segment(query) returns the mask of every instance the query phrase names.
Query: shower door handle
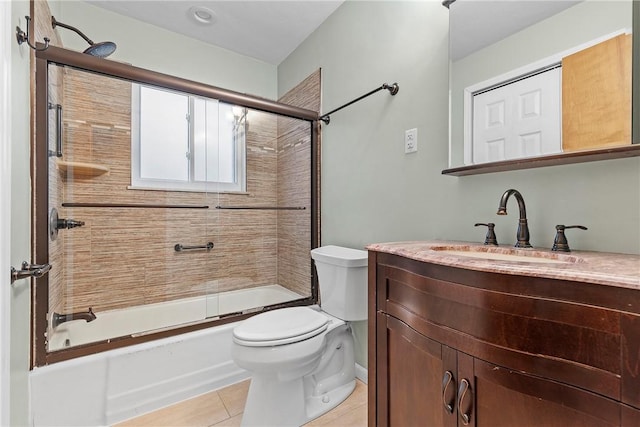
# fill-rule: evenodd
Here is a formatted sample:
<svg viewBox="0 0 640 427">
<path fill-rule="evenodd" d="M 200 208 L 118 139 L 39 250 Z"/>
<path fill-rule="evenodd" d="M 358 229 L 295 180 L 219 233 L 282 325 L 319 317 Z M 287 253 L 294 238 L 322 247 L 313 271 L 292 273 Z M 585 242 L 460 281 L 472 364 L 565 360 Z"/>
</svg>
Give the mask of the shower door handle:
<svg viewBox="0 0 640 427">
<path fill-rule="evenodd" d="M 49 150 L 49 157 L 54 156 L 59 158 L 63 156 L 62 147 L 62 140 L 63 138 L 62 133 L 63 129 L 62 114 L 62 105 L 49 103 L 47 107 L 51 110 L 55 109 L 56 113 L 56 151 Z"/>
<path fill-rule="evenodd" d="M 21 266 L 21 270 L 18 270 L 11 266 L 11 285 L 17 280 L 28 278 L 40 278 L 50 271 L 52 265 L 48 263 L 39 265 L 37 264 L 30 264 L 26 261 L 24 261 Z"/>
</svg>

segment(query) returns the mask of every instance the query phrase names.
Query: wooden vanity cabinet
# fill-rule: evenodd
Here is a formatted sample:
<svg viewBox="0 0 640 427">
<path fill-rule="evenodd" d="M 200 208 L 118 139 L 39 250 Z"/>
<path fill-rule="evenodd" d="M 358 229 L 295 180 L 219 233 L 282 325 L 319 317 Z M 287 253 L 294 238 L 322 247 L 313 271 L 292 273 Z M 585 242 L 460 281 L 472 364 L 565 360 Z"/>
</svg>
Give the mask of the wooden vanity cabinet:
<svg viewBox="0 0 640 427">
<path fill-rule="evenodd" d="M 638 375 L 640 357 L 638 338 L 639 313 L 623 313 L 623 300 L 614 296 L 639 299 L 640 294 L 637 290 L 606 287 L 590 284 L 474 271 L 417 261 L 387 253 L 369 252 L 369 426 L 389 427 L 475 426 L 479 427 L 544 426 L 636 426 L 640 423 L 638 397 L 640 386 Z M 637 310 L 640 305 L 626 304 Z"/>
</svg>

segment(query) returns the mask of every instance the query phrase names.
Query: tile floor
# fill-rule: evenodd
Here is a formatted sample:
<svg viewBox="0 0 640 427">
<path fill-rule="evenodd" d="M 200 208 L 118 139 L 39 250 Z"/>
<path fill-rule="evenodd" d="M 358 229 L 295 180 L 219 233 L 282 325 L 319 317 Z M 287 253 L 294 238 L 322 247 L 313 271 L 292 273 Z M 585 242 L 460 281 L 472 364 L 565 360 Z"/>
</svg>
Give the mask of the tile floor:
<svg viewBox="0 0 640 427">
<path fill-rule="evenodd" d="M 170 426 L 199 427 L 232 427 L 239 426 L 249 386 L 249 380 L 231 386 L 199 396 L 118 424 L 113 427 L 159 427 Z M 357 380 L 356 389 L 343 403 L 329 412 L 307 424 L 308 427 L 328 426 L 337 427 L 365 427 L 367 423 L 367 385 Z"/>
</svg>

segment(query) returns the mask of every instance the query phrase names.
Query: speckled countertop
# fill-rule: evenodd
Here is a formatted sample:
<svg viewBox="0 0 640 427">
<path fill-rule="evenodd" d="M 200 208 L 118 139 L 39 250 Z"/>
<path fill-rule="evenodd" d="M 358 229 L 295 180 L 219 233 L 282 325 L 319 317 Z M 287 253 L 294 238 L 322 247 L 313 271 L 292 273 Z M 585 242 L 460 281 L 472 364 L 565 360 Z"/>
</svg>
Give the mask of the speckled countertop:
<svg viewBox="0 0 640 427">
<path fill-rule="evenodd" d="M 420 261 L 474 270 L 517 275 L 523 275 L 601 284 L 636 289 L 640 290 L 640 256 L 614 253 L 575 251 L 569 253 L 557 252 L 542 248 L 522 249 L 505 246 L 495 247 L 465 242 L 443 241 L 412 241 L 371 244 L 367 246 L 368 250 L 393 254 Z M 500 258 L 501 254 L 516 256 L 515 260 L 485 258 L 485 256 Z"/>
</svg>

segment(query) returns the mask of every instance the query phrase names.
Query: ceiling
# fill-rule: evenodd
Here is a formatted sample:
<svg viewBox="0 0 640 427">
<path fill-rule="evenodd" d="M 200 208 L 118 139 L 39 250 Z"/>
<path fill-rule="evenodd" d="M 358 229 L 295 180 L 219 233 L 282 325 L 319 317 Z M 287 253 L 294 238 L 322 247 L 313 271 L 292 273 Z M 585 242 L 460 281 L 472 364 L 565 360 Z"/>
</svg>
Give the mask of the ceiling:
<svg viewBox="0 0 640 427">
<path fill-rule="evenodd" d="M 90 4 L 214 45 L 275 65 L 278 65 L 292 52 L 342 4 L 344 0 L 296 0 L 274 1 L 266 0 L 256 1 L 234 0 L 219 1 L 205 0 L 196 1 L 188 0 L 143 0 L 125 1 L 103 0 L 85 0 Z M 210 21 L 205 23 L 208 14 L 212 15 Z M 193 13 L 199 9 L 200 19 Z"/>
<path fill-rule="evenodd" d="M 275 65 L 279 64 L 292 52 L 346 0 L 116 0 L 84 0 L 91 4 L 219 47 Z M 451 58 L 457 60 L 535 23 L 576 4 L 582 0 L 456 0 L 450 5 L 451 29 Z M 210 23 L 201 22 L 193 13 L 198 8 L 205 8 L 205 14 L 211 13 Z"/>
</svg>

